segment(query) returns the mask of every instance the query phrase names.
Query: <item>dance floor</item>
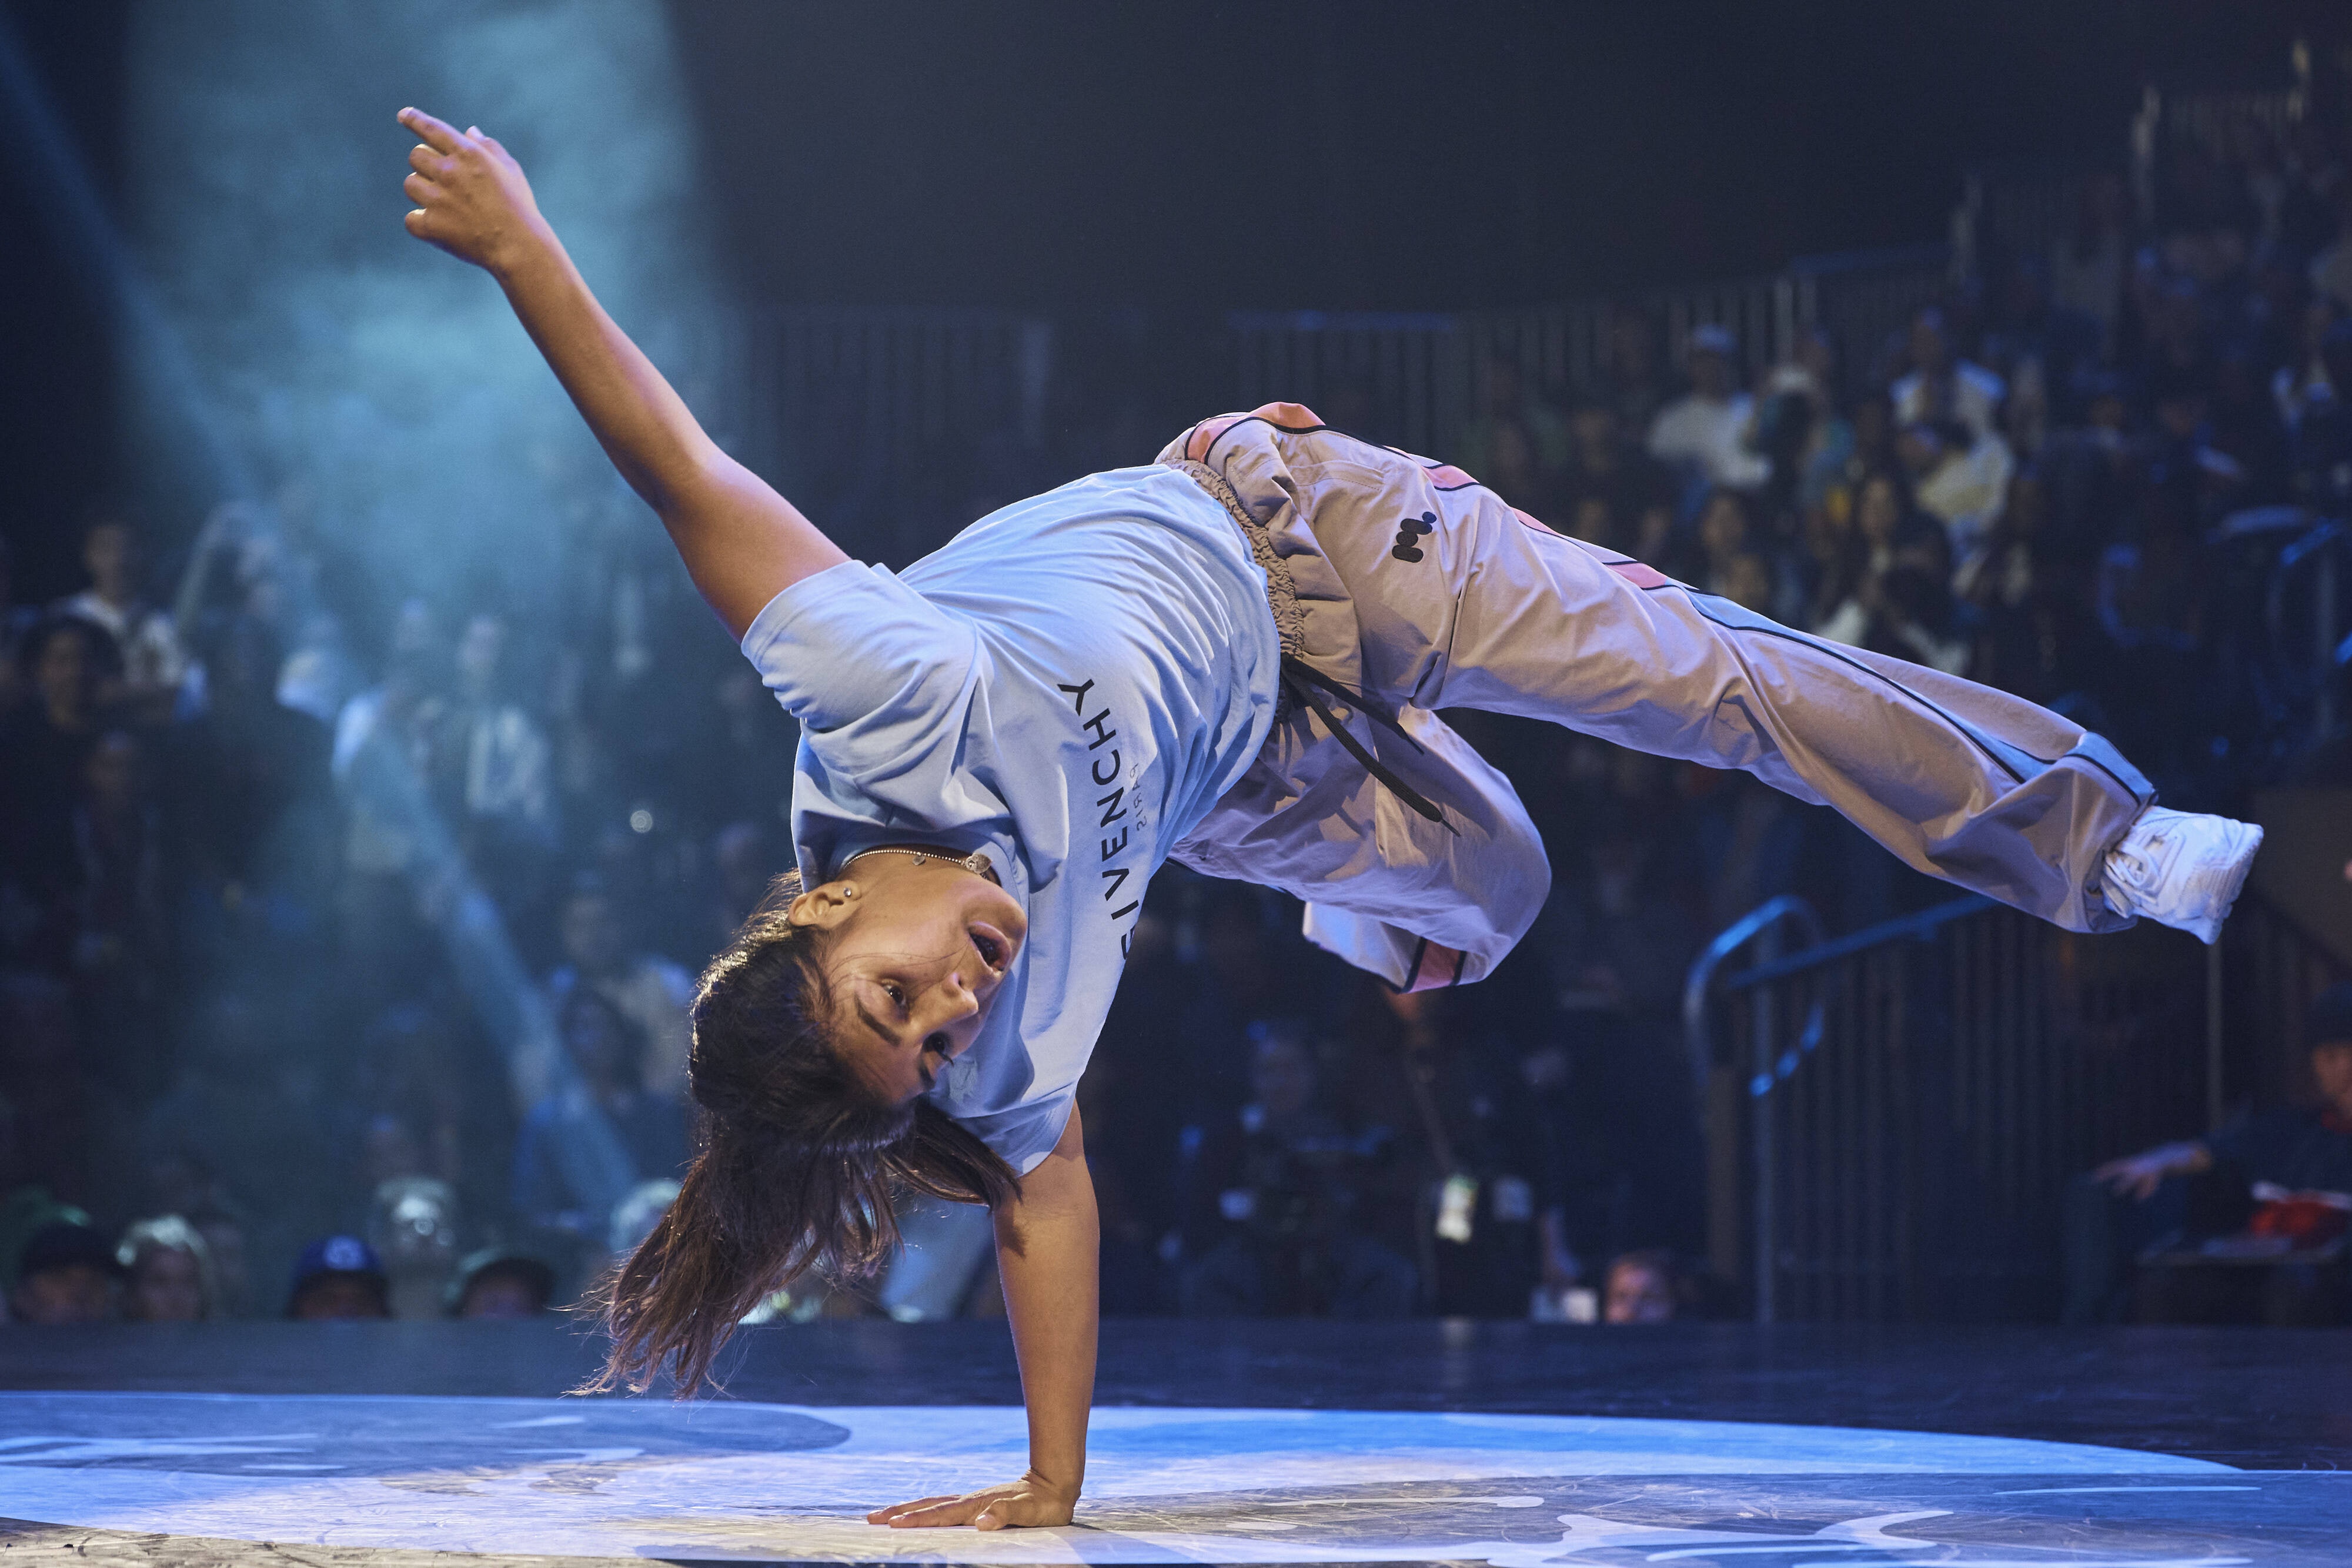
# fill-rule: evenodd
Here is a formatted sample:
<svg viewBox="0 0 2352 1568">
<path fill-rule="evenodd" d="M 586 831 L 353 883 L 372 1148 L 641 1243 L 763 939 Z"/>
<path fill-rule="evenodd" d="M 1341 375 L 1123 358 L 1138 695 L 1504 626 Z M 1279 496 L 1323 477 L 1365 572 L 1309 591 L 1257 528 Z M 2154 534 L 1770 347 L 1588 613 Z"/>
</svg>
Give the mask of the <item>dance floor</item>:
<svg viewBox="0 0 2352 1568">
<path fill-rule="evenodd" d="M 747 1333 L 722 1400 L 562 1398 L 590 1364 L 590 1345 L 562 1324 L 242 1324 L 0 1333 L 0 1561 L 55 1559 L 402 1568 L 442 1552 L 520 1562 L 1446 1563 L 1507 1564 L 2091 1564 L 2352 1563 L 2352 1339 L 2327 1333 L 2168 1330 L 1571 1329 L 1508 1325 L 1129 1322 L 1108 1324 L 1087 1500 L 1071 1529 L 994 1533 L 879 1531 L 859 1517 L 875 1504 L 1010 1478 L 1024 1462 L 1015 1375 L 1000 1324 L 832 1323 Z"/>
</svg>

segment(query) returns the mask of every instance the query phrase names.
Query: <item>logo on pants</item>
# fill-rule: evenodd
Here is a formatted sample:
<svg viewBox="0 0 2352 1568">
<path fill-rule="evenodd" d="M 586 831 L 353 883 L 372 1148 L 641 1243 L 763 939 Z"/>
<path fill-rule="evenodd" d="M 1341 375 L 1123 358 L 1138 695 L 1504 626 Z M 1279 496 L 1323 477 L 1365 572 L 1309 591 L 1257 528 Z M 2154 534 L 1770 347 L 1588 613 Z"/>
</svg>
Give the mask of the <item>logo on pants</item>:
<svg viewBox="0 0 2352 1568">
<path fill-rule="evenodd" d="M 1434 531 L 1436 520 L 1434 512 L 1424 512 L 1419 518 L 1406 518 L 1400 525 L 1391 555 L 1400 560 L 1417 563 L 1425 559 L 1424 552 L 1417 546 L 1420 537 Z"/>
</svg>

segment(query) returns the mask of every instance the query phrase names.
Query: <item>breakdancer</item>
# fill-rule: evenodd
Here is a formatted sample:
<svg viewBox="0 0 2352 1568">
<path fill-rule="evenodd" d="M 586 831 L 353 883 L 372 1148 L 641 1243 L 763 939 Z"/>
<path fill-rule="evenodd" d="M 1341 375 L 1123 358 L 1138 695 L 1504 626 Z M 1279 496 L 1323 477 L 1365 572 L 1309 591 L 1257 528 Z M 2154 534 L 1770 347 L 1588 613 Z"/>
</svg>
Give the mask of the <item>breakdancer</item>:
<svg viewBox="0 0 2352 1568">
<path fill-rule="evenodd" d="M 660 517 L 700 591 L 803 730 L 792 804 L 798 871 L 702 976 L 693 1008 L 692 1084 L 704 1140 L 672 1210 L 609 1284 L 610 1384 L 639 1385 L 666 1367 L 690 1390 L 748 1308 L 804 1270 L 867 1270 L 894 1245 L 891 1199 L 905 1189 L 989 1205 L 1029 1417 L 1030 1469 L 1008 1484 L 878 1510 L 869 1519 L 898 1526 L 1066 1524 L 1080 1491 L 1096 1352 L 1097 1218 L 1073 1093 L 1109 1005 L 1149 877 L 1164 860 L 1275 885 L 1302 899 L 1310 938 L 1404 990 L 1462 984 L 1486 975 L 1529 926 L 1549 888 L 1541 842 L 1509 785 L 1433 715 L 1450 706 L 1537 716 L 1654 753 L 1745 769 L 1801 800 L 1831 805 L 1910 865 L 2081 932 L 2117 930 L 2143 915 L 2214 940 L 2260 840 L 2257 828 L 2158 808 L 2147 780 L 2100 737 L 2013 696 L 1792 631 L 1541 526 L 1456 469 L 1345 435 L 1288 402 L 1195 424 L 1147 465 L 1091 476 L 985 517 L 901 574 L 852 560 L 792 504 L 721 452 L 589 291 L 499 142 L 410 109 L 409 232 L 490 273 L 623 476 Z"/>
</svg>

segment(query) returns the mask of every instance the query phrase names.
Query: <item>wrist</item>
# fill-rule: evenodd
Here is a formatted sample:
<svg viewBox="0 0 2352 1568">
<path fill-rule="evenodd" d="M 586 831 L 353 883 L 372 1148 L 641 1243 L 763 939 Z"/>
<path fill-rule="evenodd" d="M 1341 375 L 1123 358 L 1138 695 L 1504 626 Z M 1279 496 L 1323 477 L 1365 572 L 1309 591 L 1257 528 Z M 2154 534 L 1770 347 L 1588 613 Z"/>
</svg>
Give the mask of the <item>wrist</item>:
<svg viewBox="0 0 2352 1568">
<path fill-rule="evenodd" d="M 562 246 L 551 227 L 535 216 L 519 225 L 513 234 L 502 240 L 483 263 L 484 268 L 504 288 L 510 293 L 562 270 L 564 256 Z"/>
<path fill-rule="evenodd" d="M 1024 1476 L 1024 1482 L 1034 1490 L 1040 1490 L 1064 1503 L 1074 1505 L 1078 1499 L 1082 1489 L 1082 1479 L 1061 1480 L 1033 1463 Z"/>
</svg>

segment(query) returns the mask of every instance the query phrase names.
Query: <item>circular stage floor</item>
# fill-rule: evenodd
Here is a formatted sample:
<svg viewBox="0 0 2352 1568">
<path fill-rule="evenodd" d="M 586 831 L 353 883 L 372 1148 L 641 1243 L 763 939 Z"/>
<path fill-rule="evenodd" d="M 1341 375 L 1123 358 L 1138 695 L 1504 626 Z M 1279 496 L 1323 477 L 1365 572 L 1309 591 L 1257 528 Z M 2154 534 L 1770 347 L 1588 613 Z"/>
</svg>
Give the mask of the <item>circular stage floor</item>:
<svg viewBox="0 0 2352 1568">
<path fill-rule="evenodd" d="M 0 1394 L 0 1515 L 82 1529 L 183 1538 L 115 1551 L 138 1558 L 221 1563 L 282 1561 L 298 1543 L 345 1562 L 400 1549 L 567 1558 L 1032 1563 L 1444 1562 L 1492 1563 L 2167 1564 L 2352 1563 L 2352 1474 L 2240 1470 L 2208 1459 L 2059 1441 L 1821 1426 L 1554 1415 L 1235 1408 L 1108 1408 L 1097 1411 L 1087 1500 L 1074 1528 L 1049 1531 L 887 1531 L 861 1521 L 875 1505 L 1009 1479 L 1024 1467 L 1024 1437 L 1018 1408 L 263 1394 L 21 1392 Z"/>
</svg>

